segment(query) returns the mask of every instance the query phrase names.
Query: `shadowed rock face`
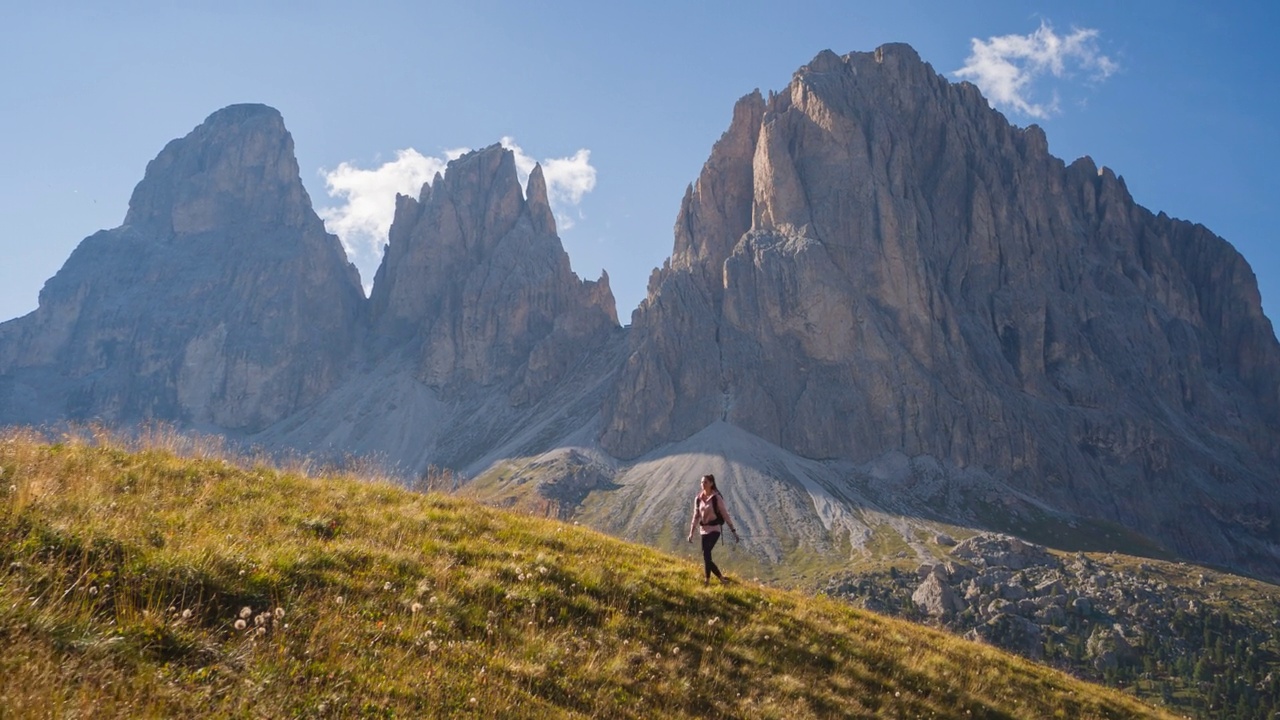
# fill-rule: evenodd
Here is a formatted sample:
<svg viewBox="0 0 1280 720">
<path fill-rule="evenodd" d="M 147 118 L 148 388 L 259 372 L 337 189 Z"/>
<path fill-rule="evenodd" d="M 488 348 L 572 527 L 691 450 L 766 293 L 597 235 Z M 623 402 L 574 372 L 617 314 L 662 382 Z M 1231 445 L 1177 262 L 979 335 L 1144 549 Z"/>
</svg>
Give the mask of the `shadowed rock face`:
<svg viewBox="0 0 1280 720">
<path fill-rule="evenodd" d="M 606 273 L 596 282 L 578 280 L 556 233 L 542 170 L 536 166 L 529 179 L 526 200 L 518 182 L 513 152 L 496 145 L 451 161 L 444 175 L 424 186 L 418 199 L 399 196 L 387 251 L 375 280 L 371 301 L 374 329 L 379 342 L 410 346 L 419 359 L 419 380 L 449 396 L 477 386 L 511 385 L 510 398 L 518 404 L 535 400 L 582 355 L 619 324 Z"/>
<path fill-rule="evenodd" d="M 184 138 L 170 142 L 148 168 L 134 192 L 123 226 L 88 237 L 42 290 L 37 311 L 0 326 L 0 375 L 6 375 L 7 393 L 0 387 L 0 409 L 6 420 L 34 422 L 66 418 L 90 418 L 126 422 L 155 418 L 233 430 L 257 430 L 315 401 L 337 384 L 356 338 L 363 302 L 358 276 L 335 236 L 326 233 L 301 183 L 291 139 L 278 112 L 263 105 L 235 105 L 217 112 Z"/>
<path fill-rule="evenodd" d="M 904 45 L 888 45 L 872 53 L 817 55 L 778 95 L 745 97 L 679 212 L 673 258 L 651 279 L 648 297 L 634 313 L 630 355 L 604 414 L 603 446 L 618 457 L 633 458 L 722 419 L 805 457 L 866 461 L 891 451 L 936 457 L 957 467 L 982 467 L 1053 508 L 1116 520 L 1199 560 L 1243 564 L 1275 573 L 1280 527 L 1280 352 L 1247 263 L 1229 244 L 1203 228 L 1137 207 L 1121 179 L 1084 157 L 1069 165 L 1050 155 L 1041 129 L 1011 127 L 970 84 L 949 84 Z"/>
</svg>

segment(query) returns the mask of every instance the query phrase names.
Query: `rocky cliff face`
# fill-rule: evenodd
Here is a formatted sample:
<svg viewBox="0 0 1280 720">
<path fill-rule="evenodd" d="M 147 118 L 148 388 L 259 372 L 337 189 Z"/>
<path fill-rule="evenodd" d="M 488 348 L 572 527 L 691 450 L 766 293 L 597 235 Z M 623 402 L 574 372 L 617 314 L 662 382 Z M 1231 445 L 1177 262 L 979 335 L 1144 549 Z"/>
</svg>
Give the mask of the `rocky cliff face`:
<svg viewBox="0 0 1280 720">
<path fill-rule="evenodd" d="M 418 199 L 399 196 L 388 247 L 375 281 L 371 299 L 374 332 L 382 343 L 410 345 L 418 360 L 419 380 L 448 396 L 470 388 L 510 385 L 510 398 L 518 404 L 534 401 L 601 338 L 619 325 L 606 273 L 596 282 L 578 280 L 557 235 L 541 168 L 535 167 L 528 180 L 527 199 L 518 182 L 513 152 L 496 145 L 451 161 L 444 175 L 424 186 Z"/>
<path fill-rule="evenodd" d="M 320 455 L 372 455 L 387 463 L 398 475 L 419 476 L 431 465 L 474 475 L 510 457 L 532 457 L 568 442 L 589 443 L 594 431 L 588 430 L 620 359 L 623 337 L 606 274 L 596 281 L 579 281 L 557 236 L 542 170 L 535 166 L 523 191 L 519 184 L 512 152 L 495 145 L 457 158 L 415 198 L 398 197 L 390 241 L 374 282 L 366 347 L 359 369 L 322 401 L 254 437 L 255 441 L 272 447 L 285 446 Z"/>
<path fill-rule="evenodd" d="M 291 139 L 278 112 L 262 105 L 235 105 L 217 112 L 184 138 L 170 142 L 150 165 L 134 193 L 123 226 L 88 237 L 42 290 L 37 311 L 0 326 L 0 416 L 13 423 L 73 418 L 128 422 L 151 418 L 236 431 L 258 430 L 319 399 L 338 383 L 358 332 L 364 302 L 356 269 L 348 262 L 336 237 L 325 232 L 301 183 Z"/>
<path fill-rule="evenodd" d="M 937 458 L 953 468 L 981 468 L 1056 510 L 1119 521 L 1193 558 L 1276 569 L 1280 536 L 1280 352 L 1247 263 L 1230 245 L 1203 228 L 1137 207 L 1120 177 L 1085 158 L 1068 165 L 1050 155 L 1041 129 L 1012 127 L 968 84 L 948 84 L 905 45 L 888 45 L 872 53 L 817 55 L 779 95 L 745 97 L 680 211 L 673 260 L 651 279 L 649 295 L 633 316 L 632 351 L 605 411 L 604 448 L 626 459 L 685 438 L 714 422 L 726 421 L 804 457 L 866 462 L 890 452 Z"/>
</svg>

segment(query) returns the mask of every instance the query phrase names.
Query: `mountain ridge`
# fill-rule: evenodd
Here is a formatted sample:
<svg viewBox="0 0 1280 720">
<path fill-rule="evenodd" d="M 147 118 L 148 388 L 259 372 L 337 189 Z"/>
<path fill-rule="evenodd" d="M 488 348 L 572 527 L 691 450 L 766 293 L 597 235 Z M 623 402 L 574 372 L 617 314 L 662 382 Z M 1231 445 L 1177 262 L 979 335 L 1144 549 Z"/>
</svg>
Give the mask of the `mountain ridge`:
<svg viewBox="0 0 1280 720">
<path fill-rule="evenodd" d="M 871 551 L 890 532 L 922 560 L 932 551 L 914 537 L 950 523 L 1004 530 L 1031 522 L 1115 522 L 1183 557 L 1279 577 L 1280 352 L 1246 260 L 1206 229 L 1140 208 L 1118 175 L 1085 157 L 1068 164 L 1050 154 L 1043 129 L 1013 127 L 969 83 L 949 84 L 905 44 L 863 53 L 820 53 L 779 93 L 745 95 L 677 214 L 672 257 L 650 277 L 649 293 L 621 328 L 607 278 L 579 280 L 556 234 L 540 167 L 521 189 L 510 151 L 494 146 L 455 159 L 414 197 L 398 196 L 386 254 L 367 302 L 340 248 L 312 212 L 279 114 L 259 106 L 233 106 L 165 149 L 149 167 L 124 226 L 86 239 L 31 315 L 0 325 L 0 422 L 31 424 L 97 418 L 125 424 L 157 419 L 327 459 L 366 454 L 412 479 L 435 465 L 456 471 L 475 495 L 506 503 L 546 503 L 628 537 L 664 546 L 700 463 L 725 468 L 731 501 L 769 510 L 744 514 L 752 560 L 783 573 L 792 558 L 830 570 Z M 260 265 L 290 246 L 282 227 L 310 239 L 315 266 L 277 265 L 268 283 L 246 286 L 221 245 L 216 262 L 192 250 L 183 267 L 139 275 L 125 258 L 158 241 L 244 239 Z M 233 323 L 156 289 L 164 273 L 176 288 L 206 287 Z M 336 310 L 317 300 L 331 287 L 344 288 Z M 301 288 L 309 303 L 289 303 L 281 287 Z M 94 277 L 93 267 L 120 267 L 118 276 Z M 149 318 L 165 311 L 175 319 L 154 328 Z M 83 289 L 97 287 L 103 299 L 86 304 Z M 107 260 L 84 258 L 104 246 Z"/>
</svg>

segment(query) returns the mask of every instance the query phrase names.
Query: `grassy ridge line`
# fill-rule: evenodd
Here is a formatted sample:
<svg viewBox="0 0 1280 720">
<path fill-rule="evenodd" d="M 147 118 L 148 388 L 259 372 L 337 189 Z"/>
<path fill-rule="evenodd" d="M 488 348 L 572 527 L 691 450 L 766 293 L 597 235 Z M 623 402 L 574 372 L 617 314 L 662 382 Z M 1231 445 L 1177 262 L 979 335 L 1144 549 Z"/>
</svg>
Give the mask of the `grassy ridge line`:
<svg viewBox="0 0 1280 720">
<path fill-rule="evenodd" d="M 942 633 L 850 608 L 844 603 L 743 584 L 705 588 L 691 563 L 580 528 L 348 477 L 314 478 L 217 457 L 184 457 L 158 443 L 133 449 L 115 441 L 45 443 L 32 433 L 0 433 L 0 647 L 0 714 L 9 717 L 661 717 L 802 718 L 806 717 L 1083 718 L 1169 717 L 1130 698 Z"/>
</svg>

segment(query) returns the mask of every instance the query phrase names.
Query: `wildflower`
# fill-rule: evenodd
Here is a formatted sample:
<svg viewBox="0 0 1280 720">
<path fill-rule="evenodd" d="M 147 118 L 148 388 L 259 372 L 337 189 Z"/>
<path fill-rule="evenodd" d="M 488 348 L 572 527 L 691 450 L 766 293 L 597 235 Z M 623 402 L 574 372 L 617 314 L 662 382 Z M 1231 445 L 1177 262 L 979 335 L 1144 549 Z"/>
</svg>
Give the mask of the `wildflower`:
<svg viewBox="0 0 1280 720">
<path fill-rule="evenodd" d="M 412 613 L 417 613 L 423 608 L 422 604 L 418 602 L 414 602 L 410 607 Z"/>
<path fill-rule="evenodd" d="M 246 629 L 247 623 L 242 619 L 237 619 L 234 624 L 234 626 L 237 631 L 242 631 Z"/>
<path fill-rule="evenodd" d="M 252 609 L 246 606 L 241 609 L 239 613 L 239 618 L 246 619 L 252 614 Z"/>
</svg>

